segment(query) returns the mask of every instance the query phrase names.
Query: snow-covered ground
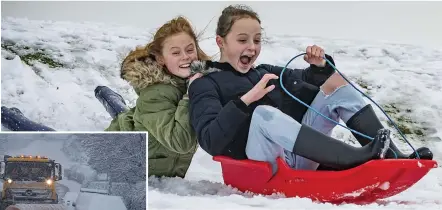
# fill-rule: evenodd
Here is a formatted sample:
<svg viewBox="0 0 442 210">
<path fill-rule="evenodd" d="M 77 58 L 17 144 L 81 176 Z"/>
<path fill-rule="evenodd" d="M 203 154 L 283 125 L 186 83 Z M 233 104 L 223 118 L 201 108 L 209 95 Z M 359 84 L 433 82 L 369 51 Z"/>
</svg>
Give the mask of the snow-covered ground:
<svg viewBox="0 0 442 210">
<path fill-rule="evenodd" d="M 93 23 L 57 22 L 2 18 L 2 59 L 1 69 L 2 87 L 1 102 L 3 106 L 19 108 L 29 118 L 59 130 L 83 130 L 101 131 L 110 123 L 110 118 L 100 103 L 95 99 L 93 91 L 97 85 L 107 85 L 122 95 L 131 106 L 136 101 L 136 94 L 127 83 L 119 78 L 119 67 L 122 55 L 135 46 L 147 44 L 151 37 L 151 30 Z M 414 46 L 383 43 L 293 36 L 289 35 L 274 35 L 267 33 L 267 39 L 257 63 L 268 63 L 284 66 L 290 58 L 304 51 L 307 46 L 314 44 L 324 47 L 325 52 L 333 56 L 339 70 L 344 73 L 364 91 L 388 111 L 395 121 L 412 134 L 407 136 L 415 148 L 422 146 L 430 147 L 441 166 L 442 153 L 442 51 Z M 212 161 L 210 157 L 200 149 L 195 156 L 186 179 L 172 178 L 159 180 L 154 178 L 149 179 L 148 202 L 148 209 L 342 209 L 442 209 L 442 168 L 434 169 L 418 183 L 406 191 L 384 201 L 365 206 L 347 205 L 316 204 L 307 199 L 287 198 L 280 196 L 260 196 L 241 193 L 222 184 L 219 164 Z M 45 64 L 37 62 L 31 67 L 24 64 L 13 52 L 25 55 L 38 51 L 42 52 L 64 67 L 51 68 Z M 201 44 L 203 49 L 210 55 L 214 55 L 218 52 L 214 39 L 205 39 Z M 333 135 L 349 143 L 353 143 L 349 132 L 337 126 Z M 411 152 L 410 148 L 395 134 L 394 139 L 404 151 Z M 292 63 L 289 67 L 306 67 L 307 65 L 301 58 Z M 375 108 L 384 124 L 388 126 L 386 119 L 379 110 Z M 213 34 L 208 32 L 207 38 Z"/>
</svg>

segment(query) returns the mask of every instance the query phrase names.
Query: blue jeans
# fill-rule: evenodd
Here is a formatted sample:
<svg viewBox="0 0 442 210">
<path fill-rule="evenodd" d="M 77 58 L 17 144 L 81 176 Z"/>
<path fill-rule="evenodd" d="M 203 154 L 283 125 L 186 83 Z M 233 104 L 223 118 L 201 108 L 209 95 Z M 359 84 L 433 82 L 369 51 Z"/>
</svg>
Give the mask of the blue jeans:
<svg viewBox="0 0 442 210">
<path fill-rule="evenodd" d="M 316 170 L 319 164 L 313 161 L 294 154 L 293 150 L 301 125 L 295 120 L 278 109 L 270 106 L 258 106 L 253 113 L 246 148 L 246 154 L 249 159 L 253 160 L 271 162 L 274 174 L 277 170 L 276 159 L 279 157 L 283 158 L 289 166 L 295 169 L 310 170 Z M 366 104 L 361 94 L 354 89 L 351 85 L 346 85 L 337 89 L 329 95 L 326 95 L 321 91 L 317 94 L 310 106 L 317 110 L 322 114 L 337 122 L 341 119 L 346 122 L 358 111 L 363 108 Z M 302 121 L 303 124 L 308 125 L 321 132 L 330 136 L 336 124 L 326 119 L 309 108 L 304 115 Z"/>
</svg>

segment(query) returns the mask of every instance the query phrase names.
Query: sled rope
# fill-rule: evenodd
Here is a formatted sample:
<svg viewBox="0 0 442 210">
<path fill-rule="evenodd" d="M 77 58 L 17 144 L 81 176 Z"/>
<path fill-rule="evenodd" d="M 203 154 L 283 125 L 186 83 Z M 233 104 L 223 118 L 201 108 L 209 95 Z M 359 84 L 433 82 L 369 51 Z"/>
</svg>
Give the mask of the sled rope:
<svg viewBox="0 0 442 210">
<path fill-rule="evenodd" d="M 349 130 L 373 141 L 375 139 L 374 138 L 367 135 L 361 133 L 345 126 L 331 119 L 319 112 L 315 109 L 302 101 L 290 93 L 284 86 L 282 80 L 283 82 L 283 74 L 287 67 L 293 60 L 302 55 L 304 55 L 307 53 L 302 53 L 300 54 L 299 54 L 294 57 L 286 64 L 281 72 L 279 79 L 280 80 L 280 84 L 285 93 L 286 93 L 290 96 L 297 101 L 315 112 L 330 121 L 331 121 L 337 125 Z M 420 159 L 420 156 L 411 144 L 400 130 L 398 127 L 383 109 L 373 100 L 367 95 L 361 91 L 350 82 L 333 64 L 334 63 L 330 62 L 324 55 L 323 59 L 325 59 L 328 64 L 333 67 L 333 69 L 337 71 L 350 85 L 367 98 L 377 106 L 385 115 L 388 119 L 394 126 L 399 133 L 413 150 L 416 154 L 418 159 Z M 397 154 L 390 148 L 389 148 L 394 154 L 397 160 Z"/>
</svg>

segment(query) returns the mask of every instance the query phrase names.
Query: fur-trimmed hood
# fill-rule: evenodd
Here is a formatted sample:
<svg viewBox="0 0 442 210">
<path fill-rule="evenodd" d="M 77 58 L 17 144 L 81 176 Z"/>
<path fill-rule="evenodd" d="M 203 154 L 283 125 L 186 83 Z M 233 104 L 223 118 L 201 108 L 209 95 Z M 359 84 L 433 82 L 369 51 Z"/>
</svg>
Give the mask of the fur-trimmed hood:
<svg viewBox="0 0 442 210">
<path fill-rule="evenodd" d="M 129 82 L 134 88 L 137 92 L 142 89 L 155 84 L 170 84 L 179 87 L 185 85 L 185 80 L 172 75 L 168 74 L 165 69 L 154 60 L 145 54 L 134 54 L 128 55 L 124 61 L 121 67 L 121 78 Z"/>
<path fill-rule="evenodd" d="M 214 67 L 212 61 L 193 61 L 190 66 L 191 75 L 193 75 L 197 73 L 201 73 L 204 76 L 211 73 L 216 72 L 222 71 L 223 70 Z"/>
</svg>

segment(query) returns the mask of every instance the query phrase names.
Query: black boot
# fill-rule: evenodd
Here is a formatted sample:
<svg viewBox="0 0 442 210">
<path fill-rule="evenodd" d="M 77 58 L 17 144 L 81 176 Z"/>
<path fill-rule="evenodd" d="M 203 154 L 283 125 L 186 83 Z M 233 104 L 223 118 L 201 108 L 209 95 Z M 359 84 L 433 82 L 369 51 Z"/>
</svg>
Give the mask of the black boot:
<svg viewBox="0 0 442 210">
<path fill-rule="evenodd" d="M 113 118 L 114 118 L 119 114 L 124 111 L 129 110 L 128 109 L 121 95 L 113 91 L 109 88 L 105 86 L 97 86 L 95 90 L 94 89 L 95 95 L 95 96 L 102 104 L 106 110 L 111 116 Z"/>
<path fill-rule="evenodd" d="M 346 125 L 350 128 L 368 136 L 373 137 L 376 135 L 378 130 L 384 128 L 375 113 L 371 105 L 368 104 L 356 113 L 347 121 Z M 392 159 L 396 158 L 396 154 L 398 159 L 416 159 L 416 153 L 414 152 L 411 154 L 407 155 L 401 152 L 392 141 L 390 144 L 390 148 L 387 152 L 386 157 L 388 159 Z M 421 159 L 427 159 L 432 160 L 433 156 L 432 152 L 426 147 L 421 147 L 416 150 L 418 153 Z M 353 132 L 352 133 L 361 145 L 362 146 L 369 144 L 371 140 Z"/>
<path fill-rule="evenodd" d="M 337 170 L 344 170 L 358 166 L 370 160 L 383 158 L 390 143 L 390 132 L 386 129 L 380 130 L 376 136 L 374 141 L 363 147 L 354 147 L 343 142 L 335 139 L 324 134 L 306 125 L 302 125 L 295 143 L 293 150 L 294 153 L 301 156 L 321 164 L 322 165 L 333 168 Z"/>
</svg>

